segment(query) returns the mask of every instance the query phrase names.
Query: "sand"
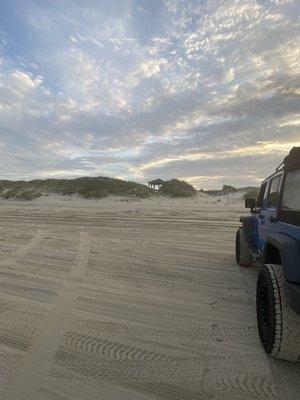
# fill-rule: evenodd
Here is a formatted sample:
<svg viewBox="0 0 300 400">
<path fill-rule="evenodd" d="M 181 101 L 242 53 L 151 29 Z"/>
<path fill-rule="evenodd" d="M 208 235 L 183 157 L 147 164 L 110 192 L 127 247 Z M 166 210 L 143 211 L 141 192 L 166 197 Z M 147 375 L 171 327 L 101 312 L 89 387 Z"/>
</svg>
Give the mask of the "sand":
<svg viewBox="0 0 300 400">
<path fill-rule="evenodd" d="M 234 259 L 234 240 L 240 214 L 244 212 L 241 193 L 231 196 L 229 205 L 225 199 L 199 197 L 192 200 L 178 200 L 156 199 L 133 201 L 122 199 L 107 199 L 99 201 L 50 197 L 29 203 L 0 200 L 0 400 L 90 400 L 211 399 L 215 400 L 286 399 L 297 400 L 300 392 L 300 364 L 274 361 L 265 355 L 258 339 L 255 310 L 255 292 L 256 268 L 239 268 Z"/>
</svg>

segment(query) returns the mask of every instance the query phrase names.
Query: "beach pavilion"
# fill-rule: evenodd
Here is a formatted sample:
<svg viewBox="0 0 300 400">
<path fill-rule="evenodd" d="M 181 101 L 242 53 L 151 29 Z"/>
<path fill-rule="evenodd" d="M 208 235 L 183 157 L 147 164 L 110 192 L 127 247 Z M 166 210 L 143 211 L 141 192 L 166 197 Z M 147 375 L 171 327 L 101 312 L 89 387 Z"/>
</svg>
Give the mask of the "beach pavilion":
<svg viewBox="0 0 300 400">
<path fill-rule="evenodd" d="M 149 182 L 148 181 L 148 185 L 151 189 L 158 190 L 159 190 L 161 186 L 166 182 L 161 179 L 156 179 L 154 180 L 153 180 Z"/>
</svg>

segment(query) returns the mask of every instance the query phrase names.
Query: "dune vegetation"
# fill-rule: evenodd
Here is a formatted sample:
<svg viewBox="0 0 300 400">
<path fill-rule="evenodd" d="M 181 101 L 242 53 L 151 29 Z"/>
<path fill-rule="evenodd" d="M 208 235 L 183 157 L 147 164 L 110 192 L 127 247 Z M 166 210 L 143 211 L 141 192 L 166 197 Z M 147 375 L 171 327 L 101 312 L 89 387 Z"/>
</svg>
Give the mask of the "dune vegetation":
<svg viewBox="0 0 300 400">
<path fill-rule="evenodd" d="M 14 181 L 0 180 L 0 197 L 6 200 L 19 200 L 28 201 L 52 194 L 67 196 L 77 196 L 88 199 L 99 199 L 111 196 L 116 196 L 130 198 L 147 198 L 153 196 L 165 196 L 173 198 L 186 198 L 196 196 L 198 192 L 192 185 L 182 180 L 174 179 L 165 182 L 158 191 L 151 189 L 145 185 L 130 181 L 105 177 L 83 177 L 74 179 L 48 179 L 42 180 L 40 179 L 28 181 Z M 259 188 L 248 186 L 250 187 L 237 188 L 225 184 L 221 190 L 202 190 L 199 192 L 212 196 L 219 196 L 231 193 L 243 193 L 243 198 L 257 198 Z"/>
<path fill-rule="evenodd" d="M 91 199 L 97 199 L 112 196 L 119 196 L 145 198 L 154 194 L 155 192 L 146 186 L 138 183 L 105 177 L 82 177 L 84 178 L 70 179 L 54 179 L 23 181 L 0 181 L 0 196 L 5 199 L 26 200 L 33 200 L 43 195 L 56 194 L 69 196 L 74 195 L 78 195 L 84 198 Z"/>
<path fill-rule="evenodd" d="M 158 192 L 150 188 L 145 185 L 130 181 L 105 177 L 84 177 L 73 179 L 52 179 L 25 181 L 10 181 L 4 180 L 0 181 L 0 195 L 3 199 L 10 200 L 19 200 L 28 201 L 36 199 L 42 196 L 53 194 L 68 196 L 78 195 L 83 198 L 90 199 L 99 199 L 111 196 L 116 196 L 136 198 L 146 198 L 152 196 L 156 196 L 160 195 L 172 197 L 192 197 L 196 195 L 197 191 L 193 186 L 181 180 L 173 179 L 165 183 Z"/>
</svg>

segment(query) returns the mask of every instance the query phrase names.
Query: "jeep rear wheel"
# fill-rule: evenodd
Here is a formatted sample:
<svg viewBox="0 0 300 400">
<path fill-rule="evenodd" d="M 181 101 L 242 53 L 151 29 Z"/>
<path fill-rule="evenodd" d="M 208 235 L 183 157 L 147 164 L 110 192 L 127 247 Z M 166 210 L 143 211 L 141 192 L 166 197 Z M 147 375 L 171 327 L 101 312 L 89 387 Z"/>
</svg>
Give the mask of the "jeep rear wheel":
<svg viewBox="0 0 300 400">
<path fill-rule="evenodd" d="M 284 279 L 281 265 L 275 265 L 269 264 L 262 267 L 258 275 L 256 300 L 257 310 L 257 318 L 259 335 L 263 346 L 267 354 L 274 358 L 292 361 L 300 361 L 300 316 L 295 313 L 289 306 L 286 301 L 284 294 Z"/>
<path fill-rule="evenodd" d="M 243 229 L 239 228 L 236 235 L 236 260 L 239 265 L 248 267 L 249 265 L 250 267 L 253 261 L 252 256 L 248 247 L 248 245 L 245 239 Z"/>
</svg>

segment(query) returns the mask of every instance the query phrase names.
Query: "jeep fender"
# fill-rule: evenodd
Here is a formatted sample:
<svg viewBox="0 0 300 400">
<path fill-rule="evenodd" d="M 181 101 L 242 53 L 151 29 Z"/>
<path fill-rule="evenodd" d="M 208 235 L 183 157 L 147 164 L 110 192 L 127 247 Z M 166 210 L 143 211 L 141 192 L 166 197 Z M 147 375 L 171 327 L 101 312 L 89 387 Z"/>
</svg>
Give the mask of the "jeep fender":
<svg viewBox="0 0 300 400">
<path fill-rule="evenodd" d="M 269 263 L 267 258 L 268 254 L 268 244 L 272 245 L 278 249 L 281 259 L 281 263 L 283 268 L 283 272 L 285 280 L 294 283 L 300 283 L 300 247 L 298 241 L 284 234 L 280 233 L 275 233 L 266 237 L 265 240 L 264 252 L 263 257 L 264 263 Z"/>
<path fill-rule="evenodd" d="M 254 237 L 255 233 L 254 233 L 256 228 L 257 231 L 257 221 L 255 217 L 253 216 L 243 216 L 240 218 L 240 222 L 242 222 L 242 226 L 244 234 L 245 239 L 248 244 L 253 244 L 255 240 Z"/>
</svg>

